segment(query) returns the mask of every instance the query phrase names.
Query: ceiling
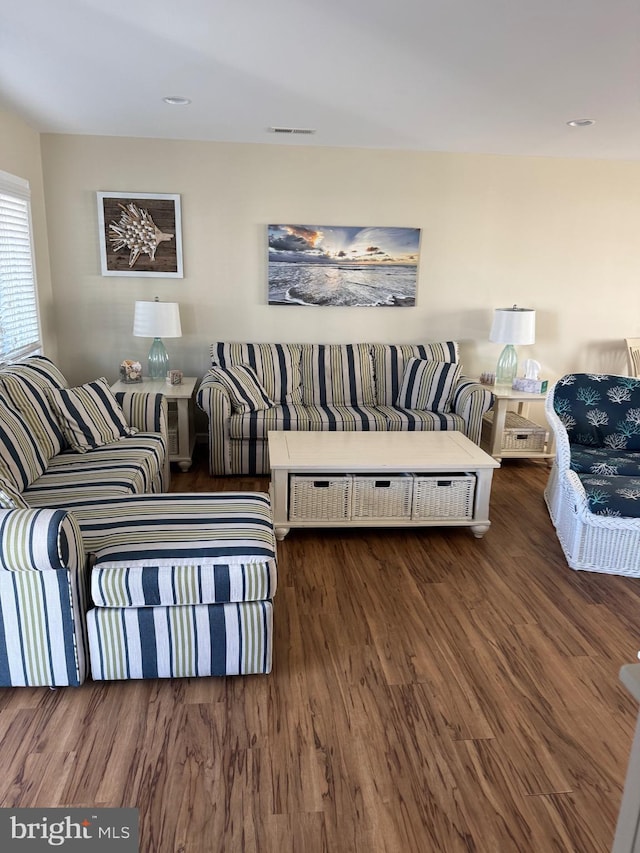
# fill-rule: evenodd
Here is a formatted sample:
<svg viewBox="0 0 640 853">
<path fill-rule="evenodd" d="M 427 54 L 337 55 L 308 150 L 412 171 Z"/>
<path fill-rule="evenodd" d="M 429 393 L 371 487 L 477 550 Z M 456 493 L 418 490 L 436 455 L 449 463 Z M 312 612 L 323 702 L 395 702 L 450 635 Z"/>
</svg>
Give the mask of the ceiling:
<svg viewBox="0 0 640 853">
<path fill-rule="evenodd" d="M 618 159 L 640 159 L 640 2 L 631 0 L 314 0 L 2 0 L 0 15 L 0 103 L 42 132 L 241 142 Z M 274 126 L 316 129 L 314 135 L 275 135 L 267 130 Z M 168 106 L 161 98 L 176 95 L 192 99 L 188 106 Z M 597 120 L 593 127 L 568 127 L 566 121 L 584 118 Z"/>
</svg>

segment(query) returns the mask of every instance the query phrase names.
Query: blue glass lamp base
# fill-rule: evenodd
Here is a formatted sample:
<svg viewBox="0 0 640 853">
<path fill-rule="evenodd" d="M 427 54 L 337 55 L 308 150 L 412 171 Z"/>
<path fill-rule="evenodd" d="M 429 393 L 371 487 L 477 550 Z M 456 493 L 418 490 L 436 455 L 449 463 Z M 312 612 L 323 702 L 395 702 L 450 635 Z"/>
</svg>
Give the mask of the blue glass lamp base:
<svg viewBox="0 0 640 853">
<path fill-rule="evenodd" d="M 168 354 L 164 345 L 159 337 L 155 337 L 153 341 L 149 352 L 148 359 L 149 376 L 153 379 L 165 379 L 169 368 L 169 359 Z"/>
<path fill-rule="evenodd" d="M 507 344 L 504 348 L 497 362 L 495 384 L 497 386 L 511 388 L 514 380 L 517 374 L 517 354 L 513 345 Z"/>
</svg>

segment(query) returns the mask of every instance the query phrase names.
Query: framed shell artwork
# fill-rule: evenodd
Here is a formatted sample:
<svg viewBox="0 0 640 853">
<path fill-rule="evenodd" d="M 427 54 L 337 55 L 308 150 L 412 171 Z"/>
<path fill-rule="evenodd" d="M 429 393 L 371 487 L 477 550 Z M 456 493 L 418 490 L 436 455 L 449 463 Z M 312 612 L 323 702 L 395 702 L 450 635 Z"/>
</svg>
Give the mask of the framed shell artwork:
<svg viewBox="0 0 640 853">
<path fill-rule="evenodd" d="M 129 193 L 115 192 L 97 192 L 101 271 L 102 276 L 143 276 L 183 278 L 180 195 L 174 194 Z"/>
</svg>

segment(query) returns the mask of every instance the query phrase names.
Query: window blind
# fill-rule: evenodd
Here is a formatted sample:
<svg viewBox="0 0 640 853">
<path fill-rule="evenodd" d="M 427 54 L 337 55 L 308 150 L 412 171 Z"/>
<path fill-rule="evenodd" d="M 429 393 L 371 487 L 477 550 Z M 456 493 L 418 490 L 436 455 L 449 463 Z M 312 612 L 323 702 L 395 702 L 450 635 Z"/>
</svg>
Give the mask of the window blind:
<svg viewBox="0 0 640 853">
<path fill-rule="evenodd" d="M 41 336 L 33 255 L 29 182 L 0 170 L 0 362 L 10 362 L 41 351 Z"/>
</svg>

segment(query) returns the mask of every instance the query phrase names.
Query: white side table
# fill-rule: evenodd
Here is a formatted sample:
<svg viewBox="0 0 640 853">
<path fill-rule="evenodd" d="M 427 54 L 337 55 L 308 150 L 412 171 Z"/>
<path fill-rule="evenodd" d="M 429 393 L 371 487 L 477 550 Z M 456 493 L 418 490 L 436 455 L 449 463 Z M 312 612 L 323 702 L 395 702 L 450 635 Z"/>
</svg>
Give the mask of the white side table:
<svg viewBox="0 0 640 853">
<path fill-rule="evenodd" d="M 143 378 L 141 383 L 126 383 L 120 380 L 110 386 L 113 392 L 142 390 L 147 393 L 160 393 L 167 399 L 169 412 L 168 422 L 169 440 L 169 461 L 177 463 L 184 473 L 191 467 L 193 450 L 195 443 L 195 434 L 193 421 L 194 415 L 193 401 L 197 381 L 197 377 L 183 377 L 182 383 L 178 385 L 171 385 L 163 379 Z"/>
<path fill-rule="evenodd" d="M 517 404 L 517 413 L 526 418 L 528 411 L 528 403 L 546 400 L 546 393 L 535 393 L 515 390 L 507 388 L 498 388 L 494 386 L 486 386 L 491 390 L 495 397 L 493 408 L 493 421 L 488 445 L 485 449 L 490 455 L 499 460 L 503 458 L 533 458 L 552 459 L 554 455 L 553 436 L 551 431 L 544 450 L 526 450 L 522 449 L 510 450 L 504 449 L 504 434 L 506 415 L 512 404 Z"/>
</svg>

